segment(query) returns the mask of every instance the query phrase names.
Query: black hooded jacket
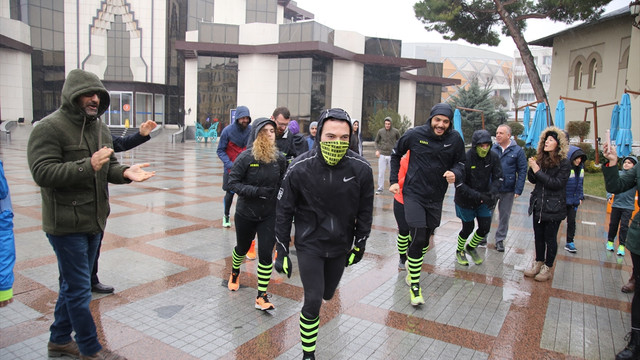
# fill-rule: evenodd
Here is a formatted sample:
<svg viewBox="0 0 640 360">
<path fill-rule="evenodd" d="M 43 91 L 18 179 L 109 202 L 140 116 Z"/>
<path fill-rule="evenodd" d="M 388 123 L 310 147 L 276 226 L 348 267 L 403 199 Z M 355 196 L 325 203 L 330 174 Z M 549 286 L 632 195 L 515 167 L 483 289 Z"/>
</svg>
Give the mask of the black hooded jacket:
<svg viewBox="0 0 640 360">
<path fill-rule="evenodd" d="M 268 163 L 256 160 L 252 153 L 253 143 L 259 132 L 265 125 L 271 124 L 276 128 L 276 123 L 267 118 L 259 118 L 254 121 L 246 148 L 235 160 L 230 170 L 228 186 L 230 190 L 238 194 L 239 198 L 236 207 L 236 214 L 255 220 L 261 220 L 274 215 L 276 204 L 276 194 L 287 166 L 285 157 L 280 152 L 276 161 Z"/>
<path fill-rule="evenodd" d="M 485 143 L 491 144 L 491 136 L 487 130 L 478 130 L 473 133 L 471 149 L 466 152 L 465 175 L 464 182 L 457 187 L 455 195 L 454 202 L 461 207 L 469 209 L 474 209 L 480 206 L 483 202 L 483 196 L 487 195 L 491 197 L 497 195 L 502 184 L 503 180 L 502 168 L 499 155 L 490 148 L 488 153 L 483 159 L 478 155 L 476 149 L 477 145 Z M 491 208 L 496 204 L 491 201 L 486 204 Z"/>
<path fill-rule="evenodd" d="M 458 132 L 452 130 L 453 124 L 440 136 L 436 135 L 431 128 L 431 119 L 426 124 L 412 129 L 405 133 L 399 140 L 391 155 L 390 184 L 398 183 L 398 174 L 401 158 L 407 151 L 411 150 L 407 172 L 403 188 L 403 195 L 405 199 L 411 199 L 425 206 L 436 206 L 442 209 L 442 202 L 449 186 L 443 174 L 450 169 L 456 176 L 456 186 L 463 182 L 464 176 L 465 151 L 463 141 Z"/>
<path fill-rule="evenodd" d="M 327 165 L 318 146 L 314 146 L 311 150 L 297 157 L 289 166 L 279 191 L 276 215 L 276 238 L 278 245 L 288 253 L 292 220 L 295 215 L 295 246 L 297 251 L 324 257 L 334 257 L 346 255 L 356 240 L 363 246 L 370 233 L 372 221 L 374 192 L 373 174 L 370 164 L 362 157 L 349 149 L 346 154 L 335 166 Z M 319 120 L 316 143 L 321 137 L 324 120 Z"/>
</svg>

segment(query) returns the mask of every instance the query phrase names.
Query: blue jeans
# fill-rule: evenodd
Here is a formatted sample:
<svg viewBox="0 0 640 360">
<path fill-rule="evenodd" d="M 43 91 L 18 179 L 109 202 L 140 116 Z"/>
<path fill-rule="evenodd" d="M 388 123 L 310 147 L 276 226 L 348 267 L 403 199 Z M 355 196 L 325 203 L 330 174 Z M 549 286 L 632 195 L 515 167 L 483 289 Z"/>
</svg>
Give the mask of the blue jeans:
<svg viewBox="0 0 640 360">
<path fill-rule="evenodd" d="M 76 339 L 80 352 L 84 355 L 91 355 L 103 349 L 97 338 L 96 327 L 89 306 L 91 299 L 91 273 L 102 234 L 92 234 L 76 233 L 59 236 L 46 234 L 55 253 L 58 261 L 60 287 L 58 299 L 54 311 L 54 321 L 50 328 L 50 341 L 57 344 L 65 344 L 72 340 L 71 335 L 72 331 L 76 331 Z"/>
</svg>

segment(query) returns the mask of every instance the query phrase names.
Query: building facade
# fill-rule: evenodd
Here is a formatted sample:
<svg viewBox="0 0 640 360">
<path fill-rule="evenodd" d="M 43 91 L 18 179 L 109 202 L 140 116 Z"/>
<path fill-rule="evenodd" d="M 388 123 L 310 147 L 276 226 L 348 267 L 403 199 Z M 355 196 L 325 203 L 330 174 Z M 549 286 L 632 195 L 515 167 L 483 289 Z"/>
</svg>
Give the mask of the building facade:
<svg viewBox="0 0 640 360">
<path fill-rule="evenodd" d="M 473 80 L 477 80 L 481 87 L 491 88 L 494 96 L 503 98 L 506 109 L 512 109 L 512 100 L 510 95 L 511 87 L 510 78 L 512 73 L 513 61 L 512 57 L 499 53 L 475 47 L 451 43 L 408 43 L 403 45 L 403 56 L 422 59 L 432 62 L 442 63 L 442 76 L 460 81 L 460 86 L 447 86 L 442 88 L 442 100 L 447 101 L 451 96 L 456 96 L 459 90 L 467 87 Z"/>
<path fill-rule="evenodd" d="M 229 123 L 232 109 L 239 105 L 249 106 L 253 116 L 269 116 L 276 106 L 287 106 L 303 126 L 316 119 L 322 109 L 329 107 L 342 107 L 355 118 L 361 119 L 366 134 L 368 120 L 378 109 L 389 108 L 419 123 L 425 121 L 430 107 L 442 99 L 434 90 L 457 81 L 444 78 L 424 60 L 401 57 L 402 41 L 367 37 L 358 33 L 331 29 L 313 20 L 313 14 L 297 7 L 293 0 L 87 0 L 79 1 L 3 0 L 0 10 L 0 60 L 2 64 L 0 115 L 3 119 L 24 118 L 27 122 L 40 119 L 60 106 L 60 93 L 66 74 L 77 67 L 97 74 L 111 93 L 111 106 L 103 118 L 106 123 L 114 127 L 137 126 L 148 118 L 162 124 L 184 124 L 193 128 L 196 122 L 220 121 L 223 126 Z"/>
<path fill-rule="evenodd" d="M 588 140 L 593 143 L 597 137 L 605 139 L 606 130 L 610 128 L 610 124 L 613 107 L 621 98 L 625 91 L 629 91 L 631 100 L 632 130 L 635 145 L 639 144 L 640 124 L 640 65 L 640 30 L 632 25 L 633 19 L 629 12 L 630 8 L 626 7 L 603 15 L 599 20 L 579 25 L 541 39 L 530 42 L 530 44 L 552 48 L 552 56 L 553 66 L 548 97 L 552 110 L 561 97 L 597 103 L 597 129 L 593 110 L 585 110 L 593 107 L 588 103 L 565 99 L 566 121 L 589 121 L 591 125 L 591 132 Z"/>
</svg>

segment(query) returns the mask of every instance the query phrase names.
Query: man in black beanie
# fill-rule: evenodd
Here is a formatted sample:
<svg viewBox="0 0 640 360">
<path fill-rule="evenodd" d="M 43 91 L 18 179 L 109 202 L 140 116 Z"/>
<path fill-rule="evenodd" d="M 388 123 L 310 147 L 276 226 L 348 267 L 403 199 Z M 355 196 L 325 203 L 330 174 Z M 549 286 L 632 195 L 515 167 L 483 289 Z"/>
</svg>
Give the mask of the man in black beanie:
<svg viewBox="0 0 640 360">
<path fill-rule="evenodd" d="M 424 303 L 419 283 L 424 251 L 429 245 L 429 238 L 440 224 L 443 200 L 449 184 L 454 183 L 458 186 L 464 179 L 465 153 L 464 142 L 457 131 L 452 131 L 453 110 L 448 103 L 439 103 L 432 108 L 428 122 L 405 133 L 399 140 L 391 155 L 390 191 L 395 194 L 399 191 L 398 176 L 401 158 L 407 151 L 411 151 L 410 159 L 402 192 L 404 197 L 405 215 L 407 223 L 410 227 L 410 236 L 412 240 L 408 250 L 406 267 L 408 271 L 407 282 L 410 287 L 411 304 L 415 307 Z"/>
</svg>

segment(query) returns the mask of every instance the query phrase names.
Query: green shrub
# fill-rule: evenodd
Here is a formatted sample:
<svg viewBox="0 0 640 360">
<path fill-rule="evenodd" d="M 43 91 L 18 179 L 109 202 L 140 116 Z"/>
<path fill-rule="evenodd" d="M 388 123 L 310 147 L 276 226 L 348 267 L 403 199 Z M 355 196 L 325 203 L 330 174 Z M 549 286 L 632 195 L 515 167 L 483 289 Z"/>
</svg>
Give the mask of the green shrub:
<svg viewBox="0 0 640 360">
<path fill-rule="evenodd" d="M 602 166 L 601 164 L 597 164 L 596 166 L 595 160 L 587 160 L 585 163 L 585 172 L 592 173 L 598 173 L 602 171 Z"/>
<path fill-rule="evenodd" d="M 512 135 L 517 139 L 519 135 L 523 133 L 524 129 L 523 123 L 512 121 L 506 123 L 510 126 L 512 131 Z"/>
<path fill-rule="evenodd" d="M 516 136 L 515 140 L 518 145 L 523 148 L 525 147 L 526 141 L 518 138 Z"/>
<path fill-rule="evenodd" d="M 590 129 L 590 122 L 586 121 L 568 121 L 567 131 L 570 137 L 574 137 L 577 136 L 581 138 L 581 139 L 589 135 Z"/>
</svg>

